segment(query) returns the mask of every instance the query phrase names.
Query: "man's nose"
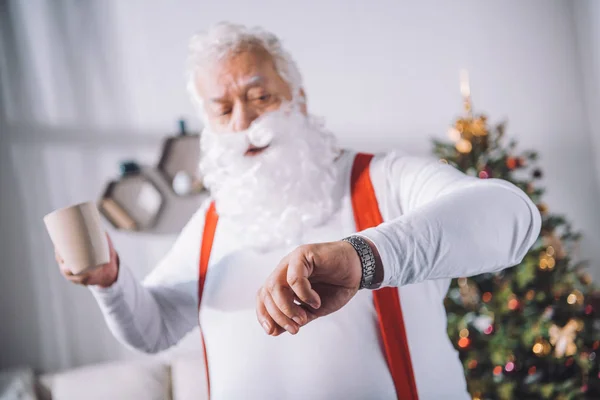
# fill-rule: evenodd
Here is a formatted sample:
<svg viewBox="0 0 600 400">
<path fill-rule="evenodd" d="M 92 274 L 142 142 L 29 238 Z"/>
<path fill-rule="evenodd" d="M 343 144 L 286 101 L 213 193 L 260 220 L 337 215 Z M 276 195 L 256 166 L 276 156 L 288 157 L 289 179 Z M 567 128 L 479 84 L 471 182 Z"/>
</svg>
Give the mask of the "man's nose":
<svg viewBox="0 0 600 400">
<path fill-rule="evenodd" d="M 251 108 L 244 105 L 240 105 L 237 109 L 234 116 L 232 125 L 232 129 L 234 132 L 238 132 L 246 130 L 259 115 L 253 110 Z"/>
</svg>

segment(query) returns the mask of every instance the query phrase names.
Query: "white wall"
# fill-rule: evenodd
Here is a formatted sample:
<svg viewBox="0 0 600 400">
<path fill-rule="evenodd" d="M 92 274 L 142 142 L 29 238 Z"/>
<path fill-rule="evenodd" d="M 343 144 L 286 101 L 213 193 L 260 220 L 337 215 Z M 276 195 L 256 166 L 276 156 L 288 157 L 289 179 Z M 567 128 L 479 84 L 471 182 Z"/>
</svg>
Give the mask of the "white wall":
<svg viewBox="0 0 600 400">
<path fill-rule="evenodd" d="M 600 233 L 598 181 L 584 99 L 573 14 L 569 1 L 393 1 L 308 1 L 300 2 L 264 1 L 91 1 L 86 6 L 70 7 L 58 34 L 48 36 L 48 13 L 58 5 L 69 5 L 72 0 L 51 1 L 33 0 L 19 9 L 29 50 L 35 50 L 23 72 L 35 90 L 22 103 L 35 102 L 34 106 L 9 109 L 7 136 L 3 132 L 2 188 L 12 188 L 8 202 L 2 193 L 1 215 L 8 215 L 8 229 L 2 228 L 2 253 L 10 254 L 0 273 L 0 294 L 8 303 L 0 302 L 1 321 L 10 321 L 10 328 L 0 326 L 2 365 L 26 363 L 48 370 L 130 355 L 110 337 L 88 292 L 63 282 L 54 267 L 51 247 L 40 222 L 44 213 L 63 204 L 97 196 L 100 184 L 116 172 L 116 161 L 133 152 L 146 161 L 156 156 L 159 135 L 172 131 L 178 116 L 189 116 L 192 128 L 200 127 L 185 93 L 183 74 L 187 39 L 192 33 L 222 19 L 265 26 L 279 34 L 296 59 L 304 75 L 310 111 L 324 116 L 343 144 L 370 151 L 399 147 L 422 154 L 430 152 L 430 136 L 442 137 L 461 106 L 457 75 L 460 68 L 470 69 L 475 107 L 488 113 L 493 120 L 509 118 L 509 134 L 519 139 L 522 147 L 539 150 L 548 188 L 547 202 L 553 211 L 564 212 L 585 235 L 581 254 L 600 260 L 600 248 L 594 244 Z M 126 262 L 142 277 L 168 246 L 173 238 L 120 235 L 114 239 Z M 60 45 L 60 39 L 68 38 L 68 46 Z M 27 228 L 17 227 L 22 220 Z"/>
<path fill-rule="evenodd" d="M 581 62 L 581 66 L 583 86 L 583 93 L 585 97 L 585 109 L 590 133 L 594 150 L 597 175 L 600 178 L 600 2 L 591 0 L 572 1 L 573 13 L 578 43 L 579 57 Z"/>
</svg>

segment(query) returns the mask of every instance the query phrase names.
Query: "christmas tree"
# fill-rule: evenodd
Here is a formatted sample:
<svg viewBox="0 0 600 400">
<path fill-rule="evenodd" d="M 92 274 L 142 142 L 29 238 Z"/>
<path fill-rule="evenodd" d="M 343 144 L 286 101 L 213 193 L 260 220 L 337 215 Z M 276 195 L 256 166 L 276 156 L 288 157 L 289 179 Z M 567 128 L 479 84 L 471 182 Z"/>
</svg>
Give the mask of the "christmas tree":
<svg viewBox="0 0 600 400">
<path fill-rule="evenodd" d="M 500 178 L 511 182 L 527 193 L 539 209 L 543 219 L 541 235 L 520 264 L 496 274 L 487 274 L 453 281 L 445 301 L 448 317 L 448 334 L 460 354 L 472 399 L 600 399 L 600 295 L 593 285 L 589 274 L 585 271 L 586 263 L 578 260 L 577 247 L 579 236 L 563 216 L 553 214 L 543 202 L 544 189 L 540 185 L 542 171 L 536 165 L 537 153 L 533 151 L 518 151 L 516 140 L 506 141 L 505 124 L 489 125 L 485 115 L 473 113 L 467 74 L 460 80 L 465 112 L 448 131 L 452 142 L 434 141 L 434 152 L 442 160 L 469 174 L 483 179 Z"/>
</svg>

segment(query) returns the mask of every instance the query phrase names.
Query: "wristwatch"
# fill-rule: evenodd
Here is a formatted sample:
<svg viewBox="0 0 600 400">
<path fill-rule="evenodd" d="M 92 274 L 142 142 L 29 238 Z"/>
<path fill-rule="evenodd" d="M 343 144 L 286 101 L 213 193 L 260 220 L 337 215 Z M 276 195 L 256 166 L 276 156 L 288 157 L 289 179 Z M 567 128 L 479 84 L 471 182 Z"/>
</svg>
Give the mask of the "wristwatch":
<svg viewBox="0 0 600 400">
<path fill-rule="evenodd" d="M 362 274 L 359 289 L 377 289 L 380 285 L 380 283 L 375 283 L 376 261 L 374 253 L 368 242 L 360 236 L 352 235 L 341 240 L 352 245 L 356 251 L 361 261 Z"/>
</svg>

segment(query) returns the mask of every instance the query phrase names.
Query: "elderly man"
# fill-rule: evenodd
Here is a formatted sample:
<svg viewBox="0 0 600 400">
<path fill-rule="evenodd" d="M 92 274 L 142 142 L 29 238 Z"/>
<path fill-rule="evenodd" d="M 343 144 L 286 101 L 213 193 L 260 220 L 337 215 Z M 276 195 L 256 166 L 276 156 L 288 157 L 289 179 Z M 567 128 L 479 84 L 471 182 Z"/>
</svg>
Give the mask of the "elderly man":
<svg viewBox="0 0 600 400">
<path fill-rule="evenodd" d="M 125 344 L 146 352 L 157 352 L 171 347 L 199 323 L 203 336 L 212 399 L 469 399 L 459 358 L 447 336 L 443 302 L 451 278 L 496 271 L 519 262 L 540 231 L 540 214 L 525 194 L 508 182 L 471 178 L 438 161 L 391 153 L 373 156 L 340 149 L 321 121 L 306 112 L 306 98 L 297 66 L 274 35 L 263 30 L 223 23 L 191 39 L 188 88 L 206 124 L 201 138 L 202 156 L 200 167 L 212 197 L 193 216 L 166 257 L 142 283 L 137 282 L 111 246 L 111 262 L 83 276 L 73 276 L 57 254 L 64 275 L 72 282 L 89 285 L 114 335 Z"/>
</svg>

